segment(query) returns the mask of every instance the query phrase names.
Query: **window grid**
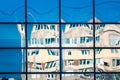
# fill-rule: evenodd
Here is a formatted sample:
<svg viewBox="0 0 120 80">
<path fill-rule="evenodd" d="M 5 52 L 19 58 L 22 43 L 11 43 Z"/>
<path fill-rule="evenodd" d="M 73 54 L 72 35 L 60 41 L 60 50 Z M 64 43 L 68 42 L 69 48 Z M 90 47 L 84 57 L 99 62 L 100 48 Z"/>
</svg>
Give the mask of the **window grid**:
<svg viewBox="0 0 120 80">
<path fill-rule="evenodd" d="M 0 22 L 0 24 L 17 24 L 15 25 L 20 24 L 25 24 L 25 30 L 26 42 L 26 46 L 24 47 L 0 47 L 0 49 L 25 49 L 26 51 L 26 55 L 27 55 L 27 49 L 36 49 L 35 47 L 28 47 L 27 44 L 28 46 L 27 39 L 27 26 L 28 28 L 27 24 L 59 24 L 60 29 L 59 30 L 59 39 L 60 39 L 59 43 L 59 47 L 44 47 L 40 48 L 42 47 L 37 47 L 37 49 L 58 49 L 60 50 L 60 72 L 28 72 L 27 65 L 28 67 L 27 61 L 26 64 L 26 72 L 3 72 L 1 73 L 0 71 L 0 74 L 25 74 L 26 76 L 26 80 L 28 80 L 28 74 L 50 74 L 48 73 L 52 74 L 50 73 L 56 74 L 60 74 L 60 80 L 62 80 L 62 74 L 82 74 L 86 73 L 91 74 L 93 73 L 94 75 L 94 80 L 96 80 L 96 74 L 105 74 L 103 73 L 108 74 L 115 74 L 113 73 L 118 74 L 120 74 L 120 72 L 96 72 L 96 62 L 95 49 L 120 49 L 120 47 L 96 47 L 95 44 L 95 36 L 96 38 L 95 33 L 95 25 L 98 24 L 120 24 L 120 23 L 110 22 L 105 22 L 99 23 L 95 22 L 95 0 L 93 0 L 93 22 L 91 23 L 87 22 L 89 23 L 74 22 L 62 23 L 61 20 L 61 0 L 59 0 L 59 22 L 27 22 L 27 0 L 25 0 L 25 22 Z M 66 72 L 62 72 L 62 67 L 61 62 L 62 64 L 61 60 L 62 62 L 62 50 L 64 49 L 93 49 L 94 53 L 93 52 L 94 56 L 93 58 L 94 60 L 94 72 Z M 93 26 L 93 47 L 62 47 L 62 39 L 61 32 L 62 34 L 61 29 L 61 24 L 92 24 Z M 26 61 L 28 60 L 27 56 L 26 57 Z"/>
</svg>

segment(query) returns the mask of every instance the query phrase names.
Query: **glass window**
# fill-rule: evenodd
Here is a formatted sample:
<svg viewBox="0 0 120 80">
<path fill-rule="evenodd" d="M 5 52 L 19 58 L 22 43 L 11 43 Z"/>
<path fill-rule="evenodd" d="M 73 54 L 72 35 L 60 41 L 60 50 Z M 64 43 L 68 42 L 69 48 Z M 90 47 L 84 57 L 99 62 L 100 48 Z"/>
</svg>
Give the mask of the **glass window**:
<svg viewBox="0 0 120 80">
<path fill-rule="evenodd" d="M 55 43 L 55 38 L 51 38 L 51 43 Z"/>
<path fill-rule="evenodd" d="M 82 65 L 82 60 L 79 60 L 80 65 Z"/>
<path fill-rule="evenodd" d="M 85 0 L 87 1 L 81 0 L 69 0 L 71 1 L 67 0 L 61 0 L 61 5 L 62 3 L 61 10 L 61 22 L 65 22 L 63 23 L 68 22 L 72 22 L 70 23 L 75 22 L 86 22 L 86 23 L 90 21 L 92 22 L 92 17 L 93 19 L 92 12 L 92 1 L 90 0 Z M 78 3 L 83 3 L 81 5 Z"/>
<path fill-rule="evenodd" d="M 55 25 L 51 25 L 50 28 L 51 30 L 55 30 Z"/>
<path fill-rule="evenodd" d="M 9 2 L 6 1 L 8 0 L 2 0 L 4 1 L 1 0 L 0 3 L 0 22 L 12 22 L 10 23 L 15 22 L 24 22 L 25 20 L 25 15 L 24 17 L 25 13 L 25 1 L 23 0 L 16 0 Z"/>
<path fill-rule="evenodd" d="M 84 55 L 90 54 L 90 51 L 88 50 L 81 50 L 83 56 Z"/>
<path fill-rule="evenodd" d="M 120 64 L 120 59 L 117 59 L 116 64 L 117 62 L 116 66 L 119 66 Z"/>
<path fill-rule="evenodd" d="M 115 59 L 111 60 L 113 61 L 113 66 L 119 66 L 120 64 L 120 59 Z"/>
<path fill-rule="evenodd" d="M 77 44 L 77 38 L 72 38 L 72 44 Z"/>
<path fill-rule="evenodd" d="M 86 63 L 89 64 L 90 64 L 90 60 L 86 60 Z"/>
<path fill-rule="evenodd" d="M 58 8 L 59 10 L 58 4 L 59 0 L 54 0 L 48 1 L 50 0 L 43 0 L 45 1 L 41 0 L 43 1 L 39 0 L 34 1 L 32 0 L 28 0 L 27 3 L 27 18 L 28 22 L 58 22 L 59 20 L 59 16 L 58 12 L 59 14 Z"/>
<path fill-rule="evenodd" d="M 70 44 L 70 39 L 69 38 L 65 38 L 65 42 L 66 44 Z"/>
<path fill-rule="evenodd" d="M 100 36 L 96 36 L 96 41 L 99 42 L 100 40 Z"/>
<path fill-rule="evenodd" d="M 25 55 L 26 57 L 26 51 L 23 49 L 0 49 L 0 66 L 1 64 L 0 68 L 0 72 L 25 72 L 26 66 L 25 65 L 26 59 Z"/>
<path fill-rule="evenodd" d="M 41 44 L 45 44 L 43 43 L 44 41 L 43 40 L 45 39 L 41 38 L 39 40 L 40 45 Z"/>
<path fill-rule="evenodd" d="M 85 37 L 80 37 L 80 43 L 85 43 Z"/>
<path fill-rule="evenodd" d="M 68 60 L 68 64 L 70 65 L 74 65 L 74 61 L 72 60 Z"/>
<path fill-rule="evenodd" d="M 111 49 L 111 52 L 114 53 L 118 53 L 118 50 L 116 49 Z"/>
<path fill-rule="evenodd" d="M 99 53 L 103 50 L 101 49 L 95 49 L 95 53 L 97 54 L 101 54 Z"/>
<path fill-rule="evenodd" d="M 26 39 L 25 34 L 25 27 L 27 27 L 23 24 L 0 24 L 0 47 L 25 47 L 26 42 L 25 39 Z"/>
<path fill-rule="evenodd" d="M 35 40 L 36 39 L 32 38 L 32 44 L 35 44 Z"/>
<path fill-rule="evenodd" d="M 81 79 L 90 80 L 94 80 L 95 75 L 97 80 L 119 80 L 120 76 L 115 73 L 120 71 L 120 48 L 119 50 L 120 44 L 120 0 L 15 0 L 11 1 L 5 0 L 1 0 L 0 3 L 0 80 L 26 80 L 24 79 L 33 80 L 61 80 L 59 79 L 66 80 L 83 80 Z M 104 72 L 111 73 L 111 71 L 113 75 L 109 75 L 103 74 Z M 84 72 L 79 74 L 76 74 L 80 72 Z M 91 71 L 93 73 L 87 73 Z M 13 72 L 15 74 L 9 74 Z"/>
<path fill-rule="evenodd" d="M 71 52 L 69 50 L 68 55 L 71 55 Z"/>
</svg>

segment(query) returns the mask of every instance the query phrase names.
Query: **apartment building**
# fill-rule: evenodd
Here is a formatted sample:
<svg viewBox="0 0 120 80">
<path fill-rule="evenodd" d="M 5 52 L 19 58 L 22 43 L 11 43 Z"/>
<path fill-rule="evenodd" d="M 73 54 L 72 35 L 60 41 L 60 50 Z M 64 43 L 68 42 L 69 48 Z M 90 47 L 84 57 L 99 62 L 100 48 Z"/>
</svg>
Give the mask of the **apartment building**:
<svg viewBox="0 0 120 80">
<path fill-rule="evenodd" d="M 103 49 L 101 48 L 95 49 L 95 54 L 92 48 L 93 48 L 94 40 L 95 40 L 95 47 L 120 47 L 120 43 L 119 45 L 120 40 L 120 36 L 119 31 L 120 31 L 120 27 L 119 25 L 103 24 L 98 24 L 93 27 L 93 25 L 89 24 L 67 24 L 63 26 L 64 28 L 61 27 L 62 31 L 62 35 L 61 33 L 62 39 L 62 47 L 81 47 L 81 48 L 81 49 L 62 49 L 62 61 L 61 61 L 63 64 L 63 72 L 94 72 L 94 54 L 95 55 L 96 65 L 96 70 L 97 72 L 101 71 L 108 72 L 115 71 L 119 71 L 120 67 L 120 50 L 118 49 Z M 59 58 L 60 54 L 58 49 L 28 49 L 28 55 L 27 53 L 28 59 L 28 71 L 31 72 L 59 72 L 60 64 Z M 44 24 L 33 24 L 33 27 L 31 33 L 30 39 L 28 42 L 28 47 L 59 47 L 59 26 L 55 24 L 56 25 Z M 41 74 L 40 74 L 35 77 L 35 75 L 29 75 L 29 79 L 33 79 L 34 78 L 39 79 L 44 76 L 44 80 L 50 79 L 51 80 L 59 79 L 59 75 L 48 74 L 46 75 L 41 76 Z M 25 43 L 24 42 L 24 34 L 25 33 L 21 32 L 22 39 L 21 44 Z M 95 28 L 95 39 L 94 39 L 93 34 L 93 28 Z M 86 47 L 91 47 L 91 49 L 85 49 L 85 46 Z M 63 78 L 67 79 L 64 74 L 63 77 Z M 21 30 L 23 30 L 22 26 L 21 25 Z M 82 47 L 84 47 L 84 49 L 83 50 Z"/>
</svg>

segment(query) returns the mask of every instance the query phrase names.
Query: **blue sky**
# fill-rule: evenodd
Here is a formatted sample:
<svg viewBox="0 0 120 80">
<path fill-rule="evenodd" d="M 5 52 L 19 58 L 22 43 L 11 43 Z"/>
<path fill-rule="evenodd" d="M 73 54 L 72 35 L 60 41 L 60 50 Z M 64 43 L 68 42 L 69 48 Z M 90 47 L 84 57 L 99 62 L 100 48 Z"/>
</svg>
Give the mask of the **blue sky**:
<svg viewBox="0 0 120 80">
<path fill-rule="evenodd" d="M 27 0 L 27 13 L 28 21 L 31 22 L 58 22 L 59 20 L 58 14 L 59 12 L 58 4 L 59 0 Z M 92 19 L 92 0 L 61 0 L 61 15 L 62 19 L 63 19 L 67 22 L 86 22 Z M 0 22 L 23 22 L 25 19 L 24 15 L 25 5 L 24 0 L 16 0 L 12 1 L 4 0 L 0 0 Z M 120 21 L 120 16 L 119 18 L 120 12 L 120 0 L 95 0 L 95 16 L 101 20 L 101 21 L 106 22 L 115 22 Z"/>
<path fill-rule="evenodd" d="M 22 56 L 21 49 L 0 49 L 0 66 L 1 64 L 0 68 L 0 72 L 22 72 Z M 12 77 L 17 78 L 21 78 L 21 76 L 19 75 L 5 74 L 7 75 L 0 75 L 0 77 L 4 77 L 9 78 L 10 77 L 11 78 Z"/>
<path fill-rule="evenodd" d="M 0 0 L 0 22 L 23 22 L 24 20 L 24 0 L 14 0 L 10 1 L 6 0 Z"/>
<path fill-rule="evenodd" d="M 120 0 L 95 0 L 95 13 L 96 17 L 100 19 L 102 22 L 116 22 L 120 21 Z"/>
<path fill-rule="evenodd" d="M 92 20 L 92 0 L 62 0 L 61 3 L 62 1 L 61 6 L 62 6 L 61 9 L 61 13 L 62 11 L 61 15 L 62 19 L 67 22 L 88 22 L 91 18 Z"/>
<path fill-rule="evenodd" d="M 36 1 L 32 0 L 28 0 L 27 2 L 27 6 L 28 10 L 27 13 L 28 21 L 31 22 L 57 22 L 59 20 L 58 15 L 58 0 L 34 0 Z"/>
<path fill-rule="evenodd" d="M 21 45 L 20 41 L 21 39 L 20 33 L 18 32 L 17 25 L 15 24 L 0 24 L 0 47 L 20 47 Z"/>
</svg>

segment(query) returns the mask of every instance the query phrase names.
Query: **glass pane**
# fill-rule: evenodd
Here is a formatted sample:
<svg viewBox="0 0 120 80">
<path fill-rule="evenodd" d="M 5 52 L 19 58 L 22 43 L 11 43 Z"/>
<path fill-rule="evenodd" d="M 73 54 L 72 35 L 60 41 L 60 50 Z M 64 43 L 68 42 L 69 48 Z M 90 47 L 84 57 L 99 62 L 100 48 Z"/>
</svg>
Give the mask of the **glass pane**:
<svg viewBox="0 0 120 80">
<path fill-rule="evenodd" d="M 26 52 L 25 54 L 25 50 L 19 49 L 0 49 L 0 66 L 1 64 L 0 68 L 0 72 L 25 72 L 26 67 L 24 66 L 26 65 L 25 62 L 26 62 L 25 59 L 26 59 L 25 56 Z"/>
<path fill-rule="evenodd" d="M 0 74 L 0 80 L 26 80 L 26 78 L 25 74 Z"/>
<path fill-rule="evenodd" d="M 25 29 L 24 31 L 25 27 L 24 24 L 20 25 L 21 24 L 0 24 L 0 47 L 25 47 Z"/>
<path fill-rule="evenodd" d="M 102 22 L 100 23 L 105 22 L 119 22 L 120 20 L 120 16 L 119 18 L 120 12 L 119 8 L 120 10 L 120 1 L 118 0 L 95 0 L 95 17 L 97 18 L 96 21 L 97 22 Z"/>
<path fill-rule="evenodd" d="M 96 56 L 96 72 L 119 72 L 120 70 L 119 71 L 120 63 L 120 49 L 97 49 L 95 50 Z"/>
<path fill-rule="evenodd" d="M 28 22 L 58 22 L 59 21 L 58 12 L 59 12 L 58 9 L 58 3 L 59 5 L 58 0 L 38 0 L 32 1 L 34 0 L 28 0 L 27 3 L 27 16 Z"/>
<path fill-rule="evenodd" d="M 60 75 L 56 73 L 57 74 L 28 74 L 28 80 L 60 80 Z"/>
<path fill-rule="evenodd" d="M 102 73 L 104 74 L 96 74 L 96 80 L 119 80 L 120 78 L 120 74 L 106 74 Z"/>
<path fill-rule="evenodd" d="M 28 52 L 28 56 L 27 54 L 28 58 L 28 71 L 31 72 L 59 72 L 59 63 L 60 65 L 59 60 L 59 56 L 60 54 L 58 49 L 29 49 Z"/>
<path fill-rule="evenodd" d="M 32 24 L 27 26 L 29 27 L 27 28 L 28 34 L 27 32 L 28 36 L 27 34 L 28 40 L 28 47 L 59 47 L 59 25 L 55 24 Z"/>
<path fill-rule="evenodd" d="M 25 9 L 24 11 L 25 8 L 24 3 L 25 5 L 24 1 L 25 2 L 24 0 L 16 0 L 7 2 L 9 1 L 7 0 L 0 0 L 0 22 L 24 22 L 24 20 L 25 16 L 24 18 L 25 12 L 24 13 Z"/>
<path fill-rule="evenodd" d="M 93 47 L 93 26 L 88 24 L 62 24 L 61 28 L 62 32 L 61 30 L 62 34 L 62 46 L 65 47 Z"/>
<path fill-rule="evenodd" d="M 62 74 L 62 80 L 94 80 L 94 74 L 90 73 L 86 74 Z"/>
<path fill-rule="evenodd" d="M 93 72 L 94 70 L 93 66 L 94 62 L 93 57 L 93 50 L 91 49 L 66 49 L 62 50 L 62 59 L 61 63 L 62 61 L 61 65 L 62 63 L 62 68 L 63 72 Z M 71 55 L 68 54 L 71 53 Z"/>
<path fill-rule="evenodd" d="M 61 0 L 61 21 L 64 22 L 92 22 L 93 18 L 93 17 L 92 14 L 93 16 L 92 11 L 92 0 Z"/>
<path fill-rule="evenodd" d="M 96 24 L 95 27 L 95 37 L 96 47 L 120 47 L 120 25 L 118 24 Z"/>
</svg>

